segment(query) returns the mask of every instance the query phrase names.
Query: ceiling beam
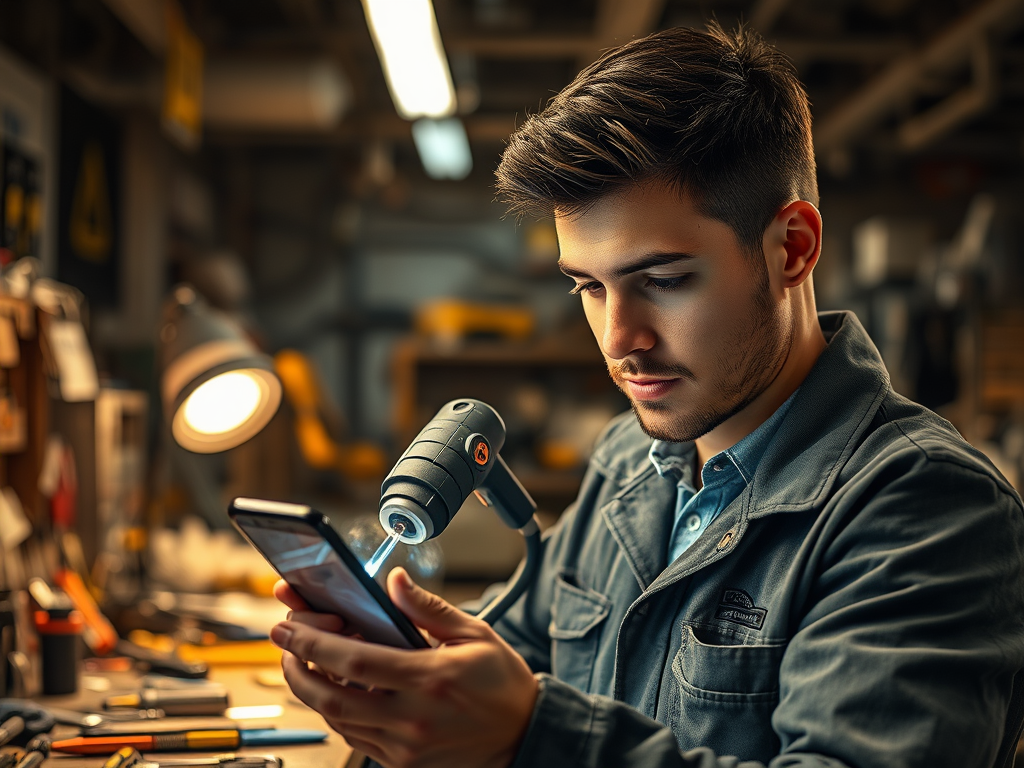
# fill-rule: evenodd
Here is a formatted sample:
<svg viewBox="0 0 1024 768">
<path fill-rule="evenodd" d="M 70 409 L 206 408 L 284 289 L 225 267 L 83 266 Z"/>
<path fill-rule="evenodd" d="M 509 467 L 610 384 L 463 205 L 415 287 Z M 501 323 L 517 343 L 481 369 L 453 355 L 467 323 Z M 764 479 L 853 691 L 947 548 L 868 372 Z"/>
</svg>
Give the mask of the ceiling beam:
<svg viewBox="0 0 1024 768">
<path fill-rule="evenodd" d="M 851 39 L 847 38 L 833 40 L 804 38 L 778 38 L 770 40 L 773 45 L 794 60 L 799 65 L 814 61 L 874 63 L 887 61 L 906 53 L 912 48 L 912 44 L 908 39 L 898 38 L 876 38 Z"/>
<path fill-rule="evenodd" d="M 324 22 L 320 6 L 317 0 L 277 0 L 278 5 L 286 17 L 292 24 L 302 27 L 317 27 Z"/>
<path fill-rule="evenodd" d="M 569 36 L 538 35 L 534 36 L 492 36 L 446 37 L 445 44 L 449 52 L 470 55 L 485 59 L 503 60 L 534 59 L 559 59 L 574 58 L 600 50 L 594 37 L 581 35 Z M 876 38 L 834 40 L 802 38 L 775 38 L 771 42 L 786 54 L 800 61 L 843 61 L 874 62 L 891 59 L 910 50 L 911 41 L 901 38 Z"/>
<path fill-rule="evenodd" d="M 647 35 L 654 30 L 664 10 L 666 0 L 598 0 L 592 48 L 578 57 L 578 62 L 581 67 L 588 65 L 605 49 L 624 44 L 630 40 Z"/>
<path fill-rule="evenodd" d="M 166 53 L 167 45 L 166 13 L 165 0 L 102 0 L 114 14 L 145 47 L 158 58 L 162 58 Z"/>
<path fill-rule="evenodd" d="M 412 142 L 411 123 L 392 113 L 349 115 L 334 129 L 314 132 L 256 131 L 209 126 L 206 135 L 207 143 L 214 145 L 314 145 L 354 143 L 375 140 Z M 462 117 L 470 142 L 482 144 L 503 143 L 524 120 L 526 115 L 508 112 L 466 115 Z"/>
<path fill-rule="evenodd" d="M 991 107 L 998 96 L 999 87 L 997 74 L 999 65 L 991 45 L 987 40 L 983 39 L 976 42 L 972 58 L 972 84 L 954 93 L 928 110 L 905 121 L 897 131 L 898 140 L 905 149 L 915 151 L 937 140 Z"/>
<path fill-rule="evenodd" d="M 452 54 L 466 54 L 491 59 L 553 59 L 570 58 L 593 52 L 598 49 L 595 37 L 588 35 L 562 36 L 540 35 L 536 36 L 489 36 L 445 37 L 445 47 Z"/>
<path fill-rule="evenodd" d="M 655 27 L 663 11 L 666 0 L 598 0 L 594 31 L 596 39 L 614 42 L 623 42 L 632 37 L 646 34 Z"/>
<path fill-rule="evenodd" d="M 751 12 L 749 20 L 750 25 L 762 35 L 766 35 L 770 30 L 792 0 L 757 0 Z"/>
<path fill-rule="evenodd" d="M 814 142 L 817 154 L 828 161 L 835 157 L 879 122 L 913 97 L 920 82 L 928 73 L 949 71 L 963 65 L 977 47 L 977 41 L 987 35 L 1008 35 L 1018 28 L 1024 18 L 1024 0 L 989 0 L 960 18 L 921 49 L 903 56 L 857 92 L 823 117 L 814 130 Z"/>
</svg>

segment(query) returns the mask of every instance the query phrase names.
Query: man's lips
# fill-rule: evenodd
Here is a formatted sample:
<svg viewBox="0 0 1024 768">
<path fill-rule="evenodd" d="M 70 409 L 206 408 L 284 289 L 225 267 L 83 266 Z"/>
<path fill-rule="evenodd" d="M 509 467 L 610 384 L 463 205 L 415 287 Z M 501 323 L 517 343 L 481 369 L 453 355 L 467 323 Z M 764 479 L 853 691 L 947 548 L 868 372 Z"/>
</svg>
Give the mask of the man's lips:
<svg viewBox="0 0 1024 768">
<path fill-rule="evenodd" d="M 623 380 L 628 393 L 633 399 L 650 401 L 662 398 L 681 380 L 677 378 L 668 378 L 662 379 L 650 378 L 634 379 L 624 378 Z"/>
</svg>

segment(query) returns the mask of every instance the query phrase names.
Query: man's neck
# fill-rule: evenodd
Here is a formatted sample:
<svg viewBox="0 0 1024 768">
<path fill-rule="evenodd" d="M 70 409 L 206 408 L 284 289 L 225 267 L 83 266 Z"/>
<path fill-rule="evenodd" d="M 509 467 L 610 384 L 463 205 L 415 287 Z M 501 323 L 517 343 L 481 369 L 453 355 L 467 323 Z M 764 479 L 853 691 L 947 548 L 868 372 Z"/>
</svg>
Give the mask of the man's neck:
<svg viewBox="0 0 1024 768">
<path fill-rule="evenodd" d="M 760 426 L 800 387 L 827 344 L 817 319 L 816 312 L 801 313 L 801 319 L 795 331 L 793 344 L 778 374 L 767 388 L 741 411 L 695 441 L 697 454 L 697 468 L 696 479 L 699 484 L 700 469 L 708 460 L 722 451 L 733 446 Z"/>
</svg>

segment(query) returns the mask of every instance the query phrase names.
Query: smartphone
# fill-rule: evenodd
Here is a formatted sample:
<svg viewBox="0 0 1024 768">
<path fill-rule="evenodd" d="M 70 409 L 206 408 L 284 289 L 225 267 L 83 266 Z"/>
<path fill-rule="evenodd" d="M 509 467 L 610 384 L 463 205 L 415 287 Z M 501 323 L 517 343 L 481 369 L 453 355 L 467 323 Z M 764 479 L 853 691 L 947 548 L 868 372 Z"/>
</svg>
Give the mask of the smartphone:
<svg viewBox="0 0 1024 768">
<path fill-rule="evenodd" d="M 383 589 L 365 571 L 363 566 L 334 530 L 325 516 L 309 506 L 248 498 L 235 498 L 229 507 L 228 513 L 233 523 L 247 540 L 264 556 L 275 570 L 314 611 L 339 615 L 345 620 L 347 629 L 369 641 L 400 648 L 426 648 L 430 645 L 404 614 L 400 612 Z"/>
</svg>

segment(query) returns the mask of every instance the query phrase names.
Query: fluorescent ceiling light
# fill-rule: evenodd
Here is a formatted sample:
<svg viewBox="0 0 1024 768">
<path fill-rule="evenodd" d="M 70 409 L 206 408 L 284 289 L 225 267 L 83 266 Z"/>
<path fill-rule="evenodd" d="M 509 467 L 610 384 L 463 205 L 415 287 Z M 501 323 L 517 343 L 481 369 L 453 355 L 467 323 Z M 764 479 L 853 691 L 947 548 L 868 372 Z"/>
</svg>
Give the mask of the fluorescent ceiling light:
<svg viewBox="0 0 1024 768">
<path fill-rule="evenodd" d="M 456 104 L 454 87 L 438 29 L 431 0 L 362 0 L 368 23 L 396 109 L 402 117 L 410 120 L 421 117 L 444 118 L 454 113 Z"/>
<path fill-rule="evenodd" d="M 472 157 L 468 140 L 463 124 L 458 118 L 449 118 L 441 120 L 423 118 L 412 124 L 413 138 L 422 163 L 428 175 L 435 179 L 464 179 L 472 169 Z"/>
</svg>

